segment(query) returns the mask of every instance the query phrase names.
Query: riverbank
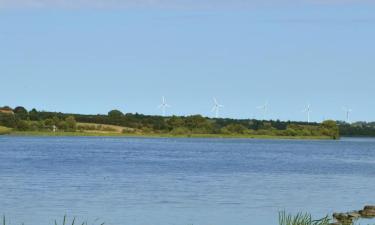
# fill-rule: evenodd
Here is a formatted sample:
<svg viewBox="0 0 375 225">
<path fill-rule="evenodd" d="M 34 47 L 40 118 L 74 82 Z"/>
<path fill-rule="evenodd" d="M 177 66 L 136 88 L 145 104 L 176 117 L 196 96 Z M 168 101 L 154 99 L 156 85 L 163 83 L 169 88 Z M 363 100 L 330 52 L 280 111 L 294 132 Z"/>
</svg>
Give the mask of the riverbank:
<svg viewBox="0 0 375 225">
<path fill-rule="evenodd" d="M 75 136 L 80 137 L 78 136 L 86 137 L 84 136 L 102 137 L 100 136 L 107 137 L 134 137 L 157 138 L 227 138 L 250 139 L 290 139 L 297 140 L 295 139 L 308 140 L 328 140 L 332 138 L 325 136 L 282 136 L 260 135 L 234 135 L 212 134 L 189 134 L 183 135 L 161 134 L 157 134 L 149 133 L 151 134 L 129 133 L 107 132 L 84 132 L 86 131 L 80 132 L 81 131 L 75 132 L 63 132 L 31 131 L 15 131 L 8 134 L 15 136 Z"/>
<path fill-rule="evenodd" d="M 0 135 L 2 135 L 11 133 L 12 129 L 6 127 L 0 126 Z"/>
</svg>

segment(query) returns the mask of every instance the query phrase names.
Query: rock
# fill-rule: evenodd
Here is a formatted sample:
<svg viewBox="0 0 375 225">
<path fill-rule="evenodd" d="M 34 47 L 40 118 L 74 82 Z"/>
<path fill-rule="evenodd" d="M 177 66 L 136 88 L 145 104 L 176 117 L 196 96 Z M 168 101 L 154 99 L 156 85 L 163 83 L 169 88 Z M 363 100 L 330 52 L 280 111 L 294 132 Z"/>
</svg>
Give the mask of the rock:
<svg viewBox="0 0 375 225">
<path fill-rule="evenodd" d="M 368 205 L 364 207 L 365 212 L 367 210 L 375 210 L 375 205 Z"/>
<path fill-rule="evenodd" d="M 355 218 L 360 218 L 361 216 L 361 214 L 357 211 L 353 211 L 348 213 L 348 217 L 354 218 L 357 219 Z"/>
<path fill-rule="evenodd" d="M 360 214 L 362 217 L 371 218 L 375 217 L 375 210 L 362 210 L 361 209 Z"/>
<path fill-rule="evenodd" d="M 333 223 L 328 224 L 330 225 L 341 225 L 341 223 L 337 222 Z"/>
<path fill-rule="evenodd" d="M 354 214 L 354 212 L 352 216 L 351 213 L 334 213 L 333 216 L 338 222 L 338 224 L 343 225 L 349 225 L 353 223 L 353 219 L 358 218 L 353 216 L 357 216 Z"/>
<path fill-rule="evenodd" d="M 375 205 L 366 205 L 363 210 L 347 212 L 348 213 L 333 213 L 333 218 L 339 222 L 329 224 L 332 225 L 350 225 L 355 221 L 360 218 L 374 218 L 375 216 Z"/>
<path fill-rule="evenodd" d="M 344 213 L 333 213 L 333 217 L 338 220 L 340 220 L 348 218 L 348 215 Z"/>
</svg>

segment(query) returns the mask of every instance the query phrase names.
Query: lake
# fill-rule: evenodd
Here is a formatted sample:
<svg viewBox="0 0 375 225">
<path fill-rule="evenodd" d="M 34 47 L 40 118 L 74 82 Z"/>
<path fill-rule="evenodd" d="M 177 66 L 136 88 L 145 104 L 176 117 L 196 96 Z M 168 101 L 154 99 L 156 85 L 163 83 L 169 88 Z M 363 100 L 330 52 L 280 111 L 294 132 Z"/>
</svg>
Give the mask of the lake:
<svg viewBox="0 0 375 225">
<path fill-rule="evenodd" d="M 52 225 L 55 218 L 62 219 L 64 214 L 98 224 L 103 221 L 110 225 L 266 225 L 277 224 L 277 217 L 280 210 L 291 212 L 304 211 L 310 212 L 317 217 L 322 217 L 335 211 L 345 211 L 362 208 L 366 204 L 375 204 L 375 139 L 343 139 L 338 141 L 276 140 L 135 138 L 87 137 L 23 137 L 1 136 L 0 141 L 0 214 L 4 214 L 11 219 L 12 225 L 17 225 L 24 221 L 26 225 Z"/>
</svg>

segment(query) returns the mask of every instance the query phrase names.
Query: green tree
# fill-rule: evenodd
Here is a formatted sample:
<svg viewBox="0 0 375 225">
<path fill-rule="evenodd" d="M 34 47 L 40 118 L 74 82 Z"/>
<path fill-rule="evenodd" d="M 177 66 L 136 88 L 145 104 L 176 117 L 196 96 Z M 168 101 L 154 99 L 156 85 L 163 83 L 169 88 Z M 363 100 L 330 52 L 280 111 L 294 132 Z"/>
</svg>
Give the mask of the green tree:
<svg viewBox="0 0 375 225">
<path fill-rule="evenodd" d="M 44 122 L 45 126 L 49 127 L 53 127 L 51 126 L 55 125 L 55 123 L 53 119 L 49 118 L 50 119 L 46 119 Z"/>
<path fill-rule="evenodd" d="M 29 112 L 29 116 L 30 120 L 37 121 L 35 120 L 39 120 L 38 113 L 38 111 L 34 108 Z"/>
<path fill-rule="evenodd" d="M 12 114 L 4 113 L 0 113 L 0 125 L 11 128 L 16 128 L 17 124 L 17 122 L 15 116 Z"/>
<path fill-rule="evenodd" d="M 240 124 L 230 124 L 226 126 L 222 131 L 224 132 L 228 132 L 232 134 L 244 134 L 247 130 L 248 129 L 244 126 Z"/>
<path fill-rule="evenodd" d="M 170 130 L 174 130 L 172 129 L 182 127 L 184 126 L 184 121 L 181 117 L 173 116 L 167 120 L 167 124 Z"/>
<path fill-rule="evenodd" d="M 17 123 L 17 130 L 24 131 L 26 131 L 30 129 L 30 126 L 27 121 L 23 120 L 18 120 Z"/>
<path fill-rule="evenodd" d="M 77 123 L 74 117 L 75 116 L 68 116 L 65 120 L 66 126 L 66 130 L 69 131 L 76 131 L 77 127 Z"/>
<path fill-rule="evenodd" d="M 199 133 L 211 133 L 213 128 L 212 123 L 210 123 L 210 121 L 200 115 L 192 115 L 194 116 L 190 116 L 185 119 L 185 127 L 189 128 L 192 131 L 199 131 Z"/>
<path fill-rule="evenodd" d="M 66 121 L 59 121 L 57 125 L 56 125 L 58 129 L 64 131 L 68 131 L 68 125 Z"/>
<path fill-rule="evenodd" d="M 339 127 L 338 127 L 336 122 L 332 120 L 326 120 L 328 121 L 324 121 L 320 126 L 321 130 L 323 135 L 329 136 L 333 139 L 338 139 L 340 136 L 339 131 Z"/>
<path fill-rule="evenodd" d="M 60 123 L 60 119 L 56 116 L 55 115 L 52 119 L 53 121 L 53 125 L 57 125 L 56 126 Z"/>
<path fill-rule="evenodd" d="M 124 115 L 121 111 L 114 109 L 116 110 L 112 110 L 108 112 L 108 116 L 112 119 L 118 119 L 123 117 Z"/>
<path fill-rule="evenodd" d="M 25 120 L 28 119 L 28 112 L 24 107 L 20 106 L 16 107 L 13 111 L 15 114 L 17 119 Z"/>
</svg>

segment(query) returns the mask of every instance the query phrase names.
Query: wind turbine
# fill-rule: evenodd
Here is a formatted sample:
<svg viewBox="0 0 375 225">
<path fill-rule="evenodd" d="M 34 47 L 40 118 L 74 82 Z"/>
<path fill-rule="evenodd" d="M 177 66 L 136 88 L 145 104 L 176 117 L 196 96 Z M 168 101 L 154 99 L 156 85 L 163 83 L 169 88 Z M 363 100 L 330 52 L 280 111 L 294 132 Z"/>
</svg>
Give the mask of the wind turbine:
<svg viewBox="0 0 375 225">
<path fill-rule="evenodd" d="M 164 96 L 162 97 L 162 101 L 161 105 L 160 105 L 157 107 L 162 109 L 162 114 L 164 118 L 166 113 L 166 108 L 170 108 L 171 107 L 168 103 L 167 105 L 167 102 Z"/>
<path fill-rule="evenodd" d="M 311 106 L 309 103 L 304 110 L 302 112 L 308 113 L 307 114 L 307 122 L 310 123 L 310 118 Z"/>
<path fill-rule="evenodd" d="M 345 111 L 346 115 L 346 122 L 349 123 L 350 123 L 350 115 L 352 111 L 352 109 L 345 107 L 343 107 L 343 111 Z"/>
<path fill-rule="evenodd" d="M 215 118 L 218 118 L 219 116 L 220 108 L 223 108 L 224 106 L 218 103 L 217 99 L 215 98 L 213 98 L 214 103 L 214 107 L 212 109 L 213 112 L 215 112 Z"/>
<path fill-rule="evenodd" d="M 264 105 L 259 106 L 256 108 L 262 111 L 263 111 L 263 119 L 265 120 L 266 115 L 268 111 L 269 105 L 267 100 Z"/>
</svg>

